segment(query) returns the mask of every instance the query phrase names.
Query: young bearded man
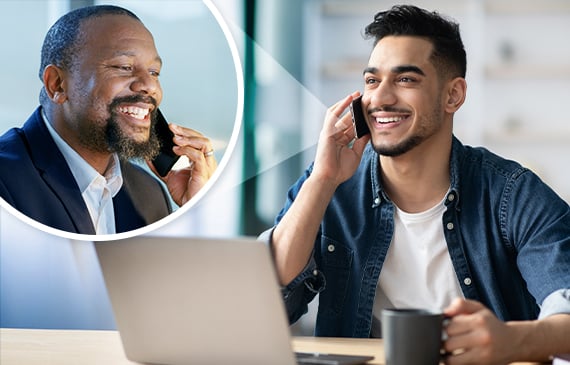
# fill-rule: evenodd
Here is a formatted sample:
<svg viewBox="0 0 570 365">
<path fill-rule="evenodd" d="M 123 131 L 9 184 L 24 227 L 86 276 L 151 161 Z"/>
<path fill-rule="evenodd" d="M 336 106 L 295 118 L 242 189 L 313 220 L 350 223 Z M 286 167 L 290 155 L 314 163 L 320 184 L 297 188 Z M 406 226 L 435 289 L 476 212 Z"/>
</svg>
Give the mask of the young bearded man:
<svg viewBox="0 0 570 365">
<path fill-rule="evenodd" d="M 290 320 L 294 322 L 307 311 L 307 305 L 319 292 L 319 304 L 315 334 L 319 336 L 380 337 L 380 312 L 387 307 L 417 307 L 442 311 L 451 318 L 445 330 L 448 336 L 444 343 L 447 364 L 500 364 L 518 360 L 545 361 L 553 354 L 570 352 L 570 207 L 531 171 L 484 149 L 465 146 L 453 134 L 453 117 L 466 98 L 466 56 L 457 24 L 436 13 L 410 6 L 397 6 L 377 14 L 365 33 L 376 41 L 363 75 L 362 105 L 370 135 L 356 139 L 350 113 L 343 114 L 357 93 L 347 96 L 329 108 L 319 139 L 314 162 L 290 190 L 285 207 L 276 219 L 276 225 L 263 236 L 270 241 Z"/>
</svg>

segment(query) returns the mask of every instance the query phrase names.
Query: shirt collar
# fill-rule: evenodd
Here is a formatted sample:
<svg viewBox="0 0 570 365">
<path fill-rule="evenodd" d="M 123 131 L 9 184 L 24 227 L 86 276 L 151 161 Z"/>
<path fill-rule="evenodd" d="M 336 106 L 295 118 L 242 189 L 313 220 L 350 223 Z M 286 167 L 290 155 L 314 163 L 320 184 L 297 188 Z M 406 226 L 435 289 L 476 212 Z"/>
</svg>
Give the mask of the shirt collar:
<svg viewBox="0 0 570 365">
<path fill-rule="evenodd" d="M 49 122 L 44 110 L 42 108 L 42 118 L 51 136 L 67 163 L 77 183 L 82 194 L 97 177 L 102 176 L 66 142 L 60 136 Z M 113 197 L 116 195 L 122 186 L 123 180 L 118 156 L 114 152 L 112 159 L 103 176 L 106 180 L 109 188 Z"/>
<path fill-rule="evenodd" d="M 464 147 L 460 141 L 453 135 L 450 162 L 450 188 L 446 196 L 452 193 L 456 196 L 452 199 L 456 199 L 455 203 L 458 204 L 460 185 L 460 176 L 459 172 L 461 161 L 463 158 L 463 149 Z M 381 166 L 377 153 L 373 150 L 371 142 L 365 147 L 369 149 L 368 153 L 372 153 L 370 174 L 371 173 L 372 190 L 374 199 L 372 206 L 376 207 L 380 205 L 381 200 L 389 201 L 389 200 L 382 186 L 380 171 Z M 445 203 L 451 202 L 453 200 L 448 199 Z"/>
</svg>

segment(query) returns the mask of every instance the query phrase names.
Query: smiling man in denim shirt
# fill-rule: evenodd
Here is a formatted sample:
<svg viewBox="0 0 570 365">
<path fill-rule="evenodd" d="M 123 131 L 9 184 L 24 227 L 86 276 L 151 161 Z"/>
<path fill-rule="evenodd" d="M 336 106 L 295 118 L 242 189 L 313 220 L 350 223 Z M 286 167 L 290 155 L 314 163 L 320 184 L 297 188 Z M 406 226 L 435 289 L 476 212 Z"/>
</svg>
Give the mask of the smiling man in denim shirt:
<svg viewBox="0 0 570 365">
<path fill-rule="evenodd" d="M 463 104 L 466 94 L 466 56 L 457 24 L 439 15 L 411 6 L 396 6 L 388 11 L 379 13 L 365 31 L 375 42 L 364 76 L 362 106 L 370 134 L 356 140 L 350 113 L 343 114 L 357 93 L 349 95 L 329 108 L 319 140 L 314 163 L 290 190 L 285 207 L 276 219 L 276 226 L 263 235 L 271 244 L 291 323 L 307 312 L 307 304 L 320 292 L 316 331 L 317 336 L 378 337 L 380 312 L 385 307 L 422 307 L 444 312 L 450 317 L 444 349 L 449 353 L 445 360 L 448 364 L 489 363 L 506 363 L 518 360 L 544 361 L 554 354 L 570 351 L 570 207 L 531 171 L 484 149 L 465 146 L 453 135 L 453 115 Z"/>
</svg>

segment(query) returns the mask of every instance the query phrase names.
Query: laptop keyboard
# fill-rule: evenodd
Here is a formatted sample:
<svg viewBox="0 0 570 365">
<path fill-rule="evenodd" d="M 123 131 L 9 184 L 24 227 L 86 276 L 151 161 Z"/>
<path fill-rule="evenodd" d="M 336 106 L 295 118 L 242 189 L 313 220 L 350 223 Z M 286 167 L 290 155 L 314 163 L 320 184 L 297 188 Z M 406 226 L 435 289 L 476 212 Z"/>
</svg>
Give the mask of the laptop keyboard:
<svg viewBox="0 0 570 365">
<path fill-rule="evenodd" d="M 319 365 L 355 365 L 364 364 L 368 361 L 374 358 L 371 356 L 346 355 L 334 354 L 307 353 L 295 352 L 297 364 L 302 365 L 312 364 Z"/>
</svg>

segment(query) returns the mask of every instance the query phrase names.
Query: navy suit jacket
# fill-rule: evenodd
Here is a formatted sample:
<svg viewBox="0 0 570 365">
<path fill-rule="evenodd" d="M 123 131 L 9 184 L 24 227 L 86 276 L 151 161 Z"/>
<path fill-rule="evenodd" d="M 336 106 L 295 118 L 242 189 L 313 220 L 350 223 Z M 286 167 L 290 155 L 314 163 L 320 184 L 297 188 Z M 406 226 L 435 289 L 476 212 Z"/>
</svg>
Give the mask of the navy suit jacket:
<svg viewBox="0 0 570 365">
<path fill-rule="evenodd" d="M 0 197 L 19 211 L 31 218 L 50 227 L 69 232 L 83 234 L 96 234 L 86 205 L 73 175 L 64 158 L 52 138 L 41 117 L 41 107 L 38 107 L 22 128 L 13 128 L 0 137 Z M 113 200 L 117 233 L 133 230 L 150 224 L 168 215 L 172 210 L 169 198 L 159 181 L 141 168 L 129 162 L 121 161 L 121 168 L 124 184 Z"/>
</svg>

